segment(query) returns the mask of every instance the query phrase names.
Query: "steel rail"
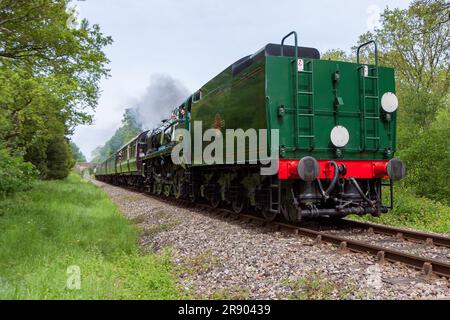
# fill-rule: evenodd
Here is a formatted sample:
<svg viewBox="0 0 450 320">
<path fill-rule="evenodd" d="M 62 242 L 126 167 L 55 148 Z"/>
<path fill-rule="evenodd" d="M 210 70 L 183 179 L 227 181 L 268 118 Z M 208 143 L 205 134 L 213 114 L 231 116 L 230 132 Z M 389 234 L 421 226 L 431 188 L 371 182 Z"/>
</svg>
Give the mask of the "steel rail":
<svg viewBox="0 0 450 320">
<path fill-rule="evenodd" d="M 445 247 L 450 248 L 450 237 L 442 235 L 413 230 L 383 225 L 367 222 L 363 222 L 345 219 L 342 220 L 348 225 L 352 226 L 365 229 L 377 234 L 388 235 L 413 241 L 417 241 L 426 243 L 432 245 Z"/>
<path fill-rule="evenodd" d="M 370 254 L 376 257 L 380 261 L 400 262 L 416 269 L 423 270 L 426 275 L 430 275 L 431 273 L 448 278 L 450 278 L 450 264 L 438 260 L 411 254 L 389 248 L 371 244 L 363 241 L 355 240 L 350 239 L 334 235 L 327 234 L 326 232 L 318 231 L 289 225 L 281 223 L 276 223 L 279 225 L 286 228 L 292 228 L 296 234 L 298 234 L 312 238 L 315 238 L 319 243 L 320 241 L 339 246 L 339 248 L 343 250 L 347 249 L 354 252 Z"/>
</svg>

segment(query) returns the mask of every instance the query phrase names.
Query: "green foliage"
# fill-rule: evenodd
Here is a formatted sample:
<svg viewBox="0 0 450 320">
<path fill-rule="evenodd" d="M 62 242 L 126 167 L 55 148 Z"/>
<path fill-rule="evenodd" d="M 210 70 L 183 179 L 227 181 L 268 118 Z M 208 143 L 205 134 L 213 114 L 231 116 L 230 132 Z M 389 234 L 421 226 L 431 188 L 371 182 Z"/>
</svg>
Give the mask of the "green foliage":
<svg viewBox="0 0 450 320">
<path fill-rule="evenodd" d="M 449 92 L 450 80 L 450 26 L 448 12 L 448 6 L 444 0 L 429 1 L 425 0 L 417 0 L 412 2 L 408 9 L 386 9 L 382 15 L 381 26 L 372 33 L 366 33 L 360 37 L 360 44 L 370 39 L 375 39 L 379 45 L 380 64 L 392 67 L 396 70 L 397 80 L 397 93 L 400 103 L 398 114 L 398 155 L 406 162 L 408 175 L 403 183 L 404 187 L 420 196 L 449 203 L 450 199 L 450 188 L 446 182 L 450 160 L 449 151 L 449 137 L 450 122 L 449 111 L 450 97 Z M 373 60 L 373 55 L 366 52 L 366 60 Z"/>
<path fill-rule="evenodd" d="M 35 77 L 53 75 L 59 79 L 61 86 L 68 86 L 65 97 L 67 105 L 75 109 L 75 103 L 80 103 L 77 110 L 66 110 L 83 122 L 88 119 L 82 111 L 84 107 L 95 107 L 98 96 L 98 80 L 109 72 L 106 68 L 108 61 L 101 49 L 112 42 L 111 38 L 103 36 L 97 24 L 90 27 L 87 21 L 83 20 L 78 28 L 72 28 L 68 22 L 70 19 L 69 0 L 5 0 L 0 3 L 0 26 L 1 44 L 0 57 L 5 58 L 3 62 L 12 61 L 15 66 L 32 69 Z M 77 111 L 81 111 L 78 115 Z"/>
<path fill-rule="evenodd" d="M 400 152 L 400 156 L 406 163 L 408 170 L 408 174 L 404 183 L 408 186 L 418 195 L 427 197 L 450 205 L 450 185 L 448 182 L 450 171 L 450 108 L 442 110 L 429 129 L 416 132 L 408 147 Z"/>
<path fill-rule="evenodd" d="M 182 297 L 175 284 L 168 255 L 142 254 L 137 246 L 138 230 L 119 211 L 102 190 L 72 173 L 67 180 L 39 182 L 33 190 L 0 202 L 0 299 L 178 299 Z M 69 290 L 66 286 L 68 275 L 67 270 L 68 266 L 79 266 L 81 273 L 81 290 Z"/>
<path fill-rule="evenodd" d="M 5 0 L 0 3 L 0 141 L 13 152 L 23 153 L 26 160 L 32 162 L 40 171 L 42 177 L 46 177 L 49 165 L 47 155 L 52 152 L 51 142 L 63 138 L 71 133 L 77 124 L 89 124 L 99 96 L 99 80 L 108 75 L 107 65 L 108 61 L 102 49 L 112 42 L 111 38 L 103 35 L 97 25 L 90 26 L 86 20 L 82 21 L 79 27 L 70 27 L 69 0 Z"/>
<path fill-rule="evenodd" d="M 72 155 L 73 159 L 77 162 L 87 162 L 86 158 L 79 148 L 74 142 L 70 142 L 71 149 L 72 151 Z"/>
<path fill-rule="evenodd" d="M 397 226 L 404 226 L 426 231 L 429 231 L 450 234 L 450 206 L 431 200 L 426 197 L 421 197 L 416 195 L 410 190 L 401 185 L 395 187 L 395 209 L 379 218 L 375 218 L 367 216 L 362 218 L 358 217 L 354 217 L 354 219 L 361 220 L 369 220 L 374 222 Z"/>
<path fill-rule="evenodd" d="M 34 180 L 37 176 L 37 172 L 33 165 L 29 163 L 24 162 L 22 158 L 17 156 L 15 157 L 10 155 L 8 151 L 0 148 L 0 199 L 4 197 L 12 194 L 16 192 L 27 190 L 31 188 Z"/>
<path fill-rule="evenodd" d="M 47 160 L 48 162 L 46 178 L 51 180 L 58 179 L 62 179 L 66 178 L 69 174 L 71 169 L 75 163 L 72 157 L 72 152 L 70 147 L 67 141 L 64 137 L 56 137 L 51 140 L 47 149 Z"/>
<path fill-rule="evenodd" d="M 92 162 L 96 163 L 100 163 L 108 159 L 111 155 L 128 142 L 142 132 L 142 126 L 138 123 L 136 113 L 131 109 L 126 109 L 122 121 L 122 125 L 108 141 L 102 146 L 95 149 L 92 154 Z"/>
<path fill-rule="evenodd" d="M 407 177 L 395 189 L 395 210 L 379 219 L 368 218 L 372 220 L 400 226 L 405 226 L 438 232 L 450 233 L 450 187 L 447 181 L 450 167 L 450 97 L 449 93 L 450 79 L 450 26 L 447 6 L 444 0 L 429 1 L 425 0 L 417 0 L 412 2 L 408 9 L 386 9 L 382 15 L 381 26 L 372 33 L 366 33 L 360 37 L 359 44 L 374 38 L 379 44 L 380 64 L 394 68 L 397 76 L 397 93 L 400 103 L 398 114 L 398 156 L 407 163 Z M 365 51 L 365 61 L 373 61 L 373 54 Z"/>
<path fill-rule="evenodd" d="M 409 87 L 400 85 L 398 89 L 398 95 L 400 103 L 400 106 L 398 110 L 398 146 L 399 150 L 404 150 L 412 147 L 411 143 L 417 139 L 417 134 L 424 133 L 432 127 L 437 118 L 437 113 L 448 108 L 449 101 L 442 97 L 431 91 L 419 90 Z M 450 122 L 449 118 L 440 120 Z"/>
<path fill-rule="evenodd" d="M 347 54 L 344 50 L 338 49 L 332 49 L 327 51 L 321 55 L 321 59 L 326 60 L 338 61 L 351 62 L 355 59 L 351 56 Z"/>
<path fill-rule="evenodd" d="M 450 26 L 448 14 L 448 8 L 444 0 L 431 1 L 423 0 L 415 0 L 408 9 L 386 9 L 382 16 L 381 27 L 376 29 L 374 33 L 366 33 L 360 37 L 360 44 L 370 39 L 375 39 L 379 45 L 380 64 L 395 68 L 397 76 L 397 84 L 401 107 L 400 118 L 401 124 L 409 124 L 408 132 L 414 126 L 419 129 L 429 127 L 436 117 L 438 110 L 444 105 L 448 106 L 448 102 L 450 83 L 450 71 L 448 67 L 450 63 Z M 404 139 L 401 134 L 399 140 Z"/>
</svg>

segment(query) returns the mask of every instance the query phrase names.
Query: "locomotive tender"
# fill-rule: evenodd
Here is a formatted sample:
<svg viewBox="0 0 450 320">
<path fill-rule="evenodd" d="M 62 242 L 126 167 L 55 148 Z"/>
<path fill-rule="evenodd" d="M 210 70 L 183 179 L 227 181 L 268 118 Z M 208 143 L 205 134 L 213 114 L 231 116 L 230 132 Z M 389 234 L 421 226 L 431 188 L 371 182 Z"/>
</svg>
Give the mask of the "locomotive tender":
<svg viewBox="0 0 450 320">
<path fill-rule="evenodd" d="M 398 101 L 395 95 L 395 78 L 393 69 L 379 66 L 376 42 L 371 41 L 358 47 L 358 63 L 322 60 L 317 49 L 297 46 L 297 34 L 292 32 L 282 39 L 281 45 L 269 44 L 255 54 L 240 59 L 202 87 L 173 112 L 172 117 L 155 130 L 144 132 L 120 149 L 96 169 L 96 178 L 109 183 L 136 186 L 155 194 L 200 201 L 209 201 L 213 207 L 228 206 L 238 213 L 245 209 L 257 211 L 269 221 L 282 216 L 288 221 L 299 222 L 302 218 L 343 217 L 350 214 L 378 216 L 393 208 L 393 182 L 405 177 L 405 165 L 394 157 L 396 149 L 396 113 Z M 176 129 L 186 129 L 193 136 L 195 121 L 201 121 L 202 130 L 213 128 L 222 132 L 228 129 L 256 129 L 279 130 L 278 148 L 270 156 L 279 166 L 278 174 L 267 176 L 261 175 L 259 160 L 261 149 L 272 150 L 274 143 L 269 135 L 266 141 L 258 141 L 257 148 L 252 149 L 246 141 L 245 152 L 245 162 L 237 162 L 233 153 L 233 164 L 207 164 L 203 159 L 194 159 L 193 163 L 177 165 L 171 161 L 171 151 L 181 141 Z M 361 48 L 371 44 L 375 47 L 375 64 L 362 64 L 359 59 Z M 383 204 L 382 197 L 383 185 L 389 188 L 390 200 L 388 205 Z M 295 46 L 285 46 L 285 39 L 294 36 Z M 230 157 L 225 150 L 224 157 Z"/>
</svg>

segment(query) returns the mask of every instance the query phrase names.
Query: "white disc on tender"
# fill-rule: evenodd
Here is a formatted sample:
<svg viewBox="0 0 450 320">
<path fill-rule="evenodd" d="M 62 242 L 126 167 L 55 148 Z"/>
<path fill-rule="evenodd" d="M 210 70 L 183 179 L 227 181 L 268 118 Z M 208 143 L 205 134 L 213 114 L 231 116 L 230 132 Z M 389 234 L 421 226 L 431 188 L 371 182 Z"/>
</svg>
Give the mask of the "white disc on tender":
<svg viewBox="0 0 450 320">
<path fill-rule="evenodd" d="M 396 95 L 394 93 L 390 92 L 386 92 L 382 97 L 381 101 L 381 105 L 384 111 L 388 113 L 392 113 L 396 111 L 398 107 L 398 99 Z"/>
<path fill-rule="evenodd" d="M 344 127 L 339 125 L 335 127 L 334 127 L 331 133 L 330 137 L 332 142 L 334 146 L 340 148 L 344 147 L 348 144 L 350 137 L 348 130 Z"/>
</svg>

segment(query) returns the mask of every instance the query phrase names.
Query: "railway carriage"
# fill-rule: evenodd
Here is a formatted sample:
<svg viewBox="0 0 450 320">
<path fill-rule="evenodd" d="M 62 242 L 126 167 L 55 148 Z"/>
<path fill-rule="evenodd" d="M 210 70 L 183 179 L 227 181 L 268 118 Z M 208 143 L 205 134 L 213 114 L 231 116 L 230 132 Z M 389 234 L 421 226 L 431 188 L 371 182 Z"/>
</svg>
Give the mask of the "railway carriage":
<svg viewBox="0 0 450 320">
<path fill-rule="evenodd" d="M 398 102 L 395 92 L 395 77 L 393 69 L 379 66 L 376 43 L 371 41 L 358 48 L 358 61 L 353 63 L 320 59 L 319 50 L 297 46 L 297 34 L 293 31 L 282 40 L 281 45 L 269 44 L 254 54 L 243 58 L 230 66 L 188 98 L 185 102 L 174 110 L 172 117 L 155 130 L 143 133 L 121 149 L 97 169 L 97 179 L 141 187 L 152 193 L 197 201 L 209 201 L 213 207 L 228 206 L 238 213 L 244 210 L 256 210 L 269 221 L 281 216 L 287 220 L 297 222 L 304 218 L 331 217 L 343 217 L 350 214 L 379 216 L 393 207 L 393 182 L 405 176 L 405 165 L 394 157 L 396 150 L 396 113 Z M 187 129 L 194 139 L 195 130 L 216 129 L 225 137 L 222 164 L 210 163 L 194 155 L 192 163 L 177 165 L 172 162 L 171 152 L 180 140 L 176 133 L 179 128 Z M 258 137 L 256 147 L 245 140 L 245 149 L 226 150 L 226 129 L 278 130 L 279 139 L 269 134 L 266 140 Z M 374 64 L 364 64 L 359 61 L 360 50 L 367 45 L 375 45 Z M 279 169 L 277 174 L 267 176 L 261 175 L 261 168 L 266 160 L 276 161 Z M 382 191 L 385 185 L 390 192 L 390 200 L 387 205 L 382 202 Z M 289 36 L 294 36 L 295 46 L 284 45 Z M 200 128 L 194 124 L 202 122 Z"/>
</svg>

